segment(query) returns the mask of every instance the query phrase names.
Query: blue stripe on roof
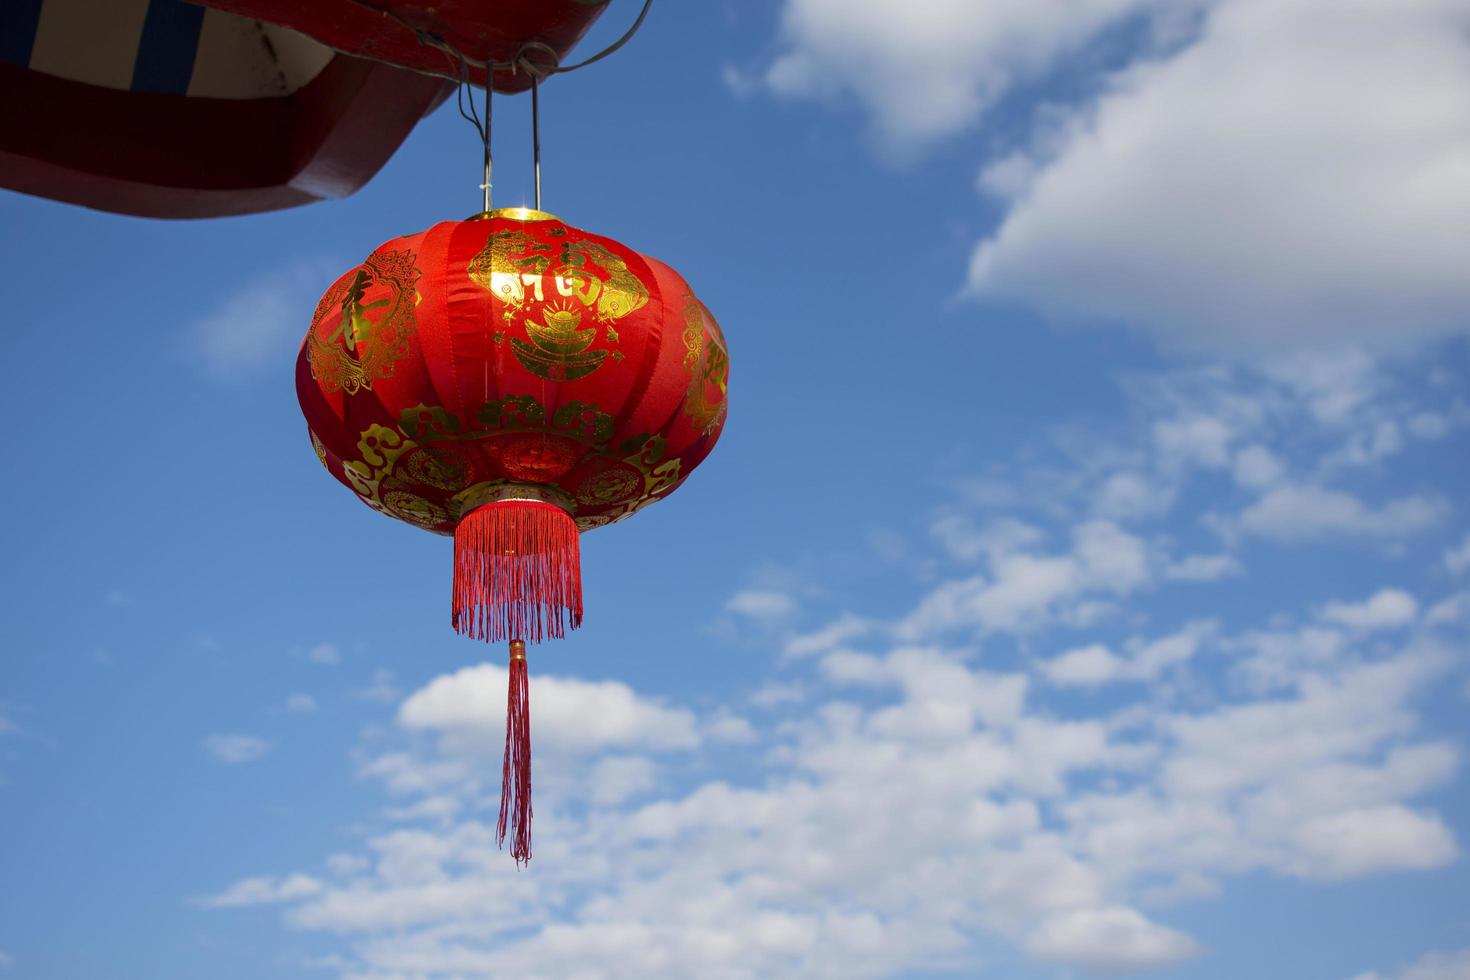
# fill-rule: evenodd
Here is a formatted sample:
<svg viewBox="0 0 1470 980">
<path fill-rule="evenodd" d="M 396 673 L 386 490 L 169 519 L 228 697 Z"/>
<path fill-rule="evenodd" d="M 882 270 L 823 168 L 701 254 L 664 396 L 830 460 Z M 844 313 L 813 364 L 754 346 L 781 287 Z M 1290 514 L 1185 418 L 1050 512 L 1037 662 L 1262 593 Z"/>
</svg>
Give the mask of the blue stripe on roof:
<svg viewBox="0 0 1470 980">
<path fill-rule="evenodd" d="M 186 95 L 192 74 L 205 12 L 202 7 L 179 0 L 151 0 L 140 39 L 131 87 L 135 91 Z"/>
<path fill-rule="evenodd" d="M 43 0 L 0 0 L 0 61 L 28 67 L 36 36 Z"/>
</svg>

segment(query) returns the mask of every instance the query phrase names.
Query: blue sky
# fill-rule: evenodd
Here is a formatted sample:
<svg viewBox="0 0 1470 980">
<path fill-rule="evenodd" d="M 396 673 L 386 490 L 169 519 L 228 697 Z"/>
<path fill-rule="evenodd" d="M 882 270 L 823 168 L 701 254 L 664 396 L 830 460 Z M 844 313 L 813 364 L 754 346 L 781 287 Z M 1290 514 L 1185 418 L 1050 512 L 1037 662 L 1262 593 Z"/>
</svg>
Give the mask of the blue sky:
<svg viewBox="0 0 1470 980">
<path fill-rule="evenodd" d="M 1024 4 L 732 1 L 657 5 L 643 33 L 618 57 L 545 86 L 545 208 L 676 266 L 720 320 L 732 350 L 731 416 L 717 451 L 670 501 L 584 539 L 585 628 L 531 656 L 537 796 L 536 860 L 522 872 L 495 845 L 504 657 L 449 631 L 449 542 L 372 514 L 319 470 L 290 381 L 295 348 L 321 289 L 380 242 L 477 209 L 476 137 L 448 106 L 426 120 L 376 179 L 353 198 L 270 215 L 192 223 L 155 223 L 0 195 L 10 305 L 4 407 L 16 430 L 4 490 L 5 615 L 0 684 L 0 975 L 35 980 L 539 977 L 1088 977 L 1460 980 L 1470 976 L 1470 786 L 1466 774 L 1470 607 L 1470 348 L 1470 13 L 1461 0 L 1042 0 Z M 526 99 L 497 101 L 497 204 L 530 203 Z M 617 0 L 586 48 L 615 35 L 637 5 Z"/>
</svg>

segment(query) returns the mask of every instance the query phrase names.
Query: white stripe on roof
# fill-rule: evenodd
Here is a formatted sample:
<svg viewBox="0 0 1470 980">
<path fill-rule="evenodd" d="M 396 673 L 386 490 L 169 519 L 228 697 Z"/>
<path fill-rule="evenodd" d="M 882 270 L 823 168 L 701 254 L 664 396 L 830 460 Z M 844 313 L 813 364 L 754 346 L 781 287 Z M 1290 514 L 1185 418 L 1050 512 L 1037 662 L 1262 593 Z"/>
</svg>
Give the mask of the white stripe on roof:
<svg viewBox="0 0 1470 980">
<path fill-rule="evenodd" d="M 124 90 L 131 86 L 137 52 L 148 7 L 148 0 L 46 0 L 42 8 L 30 62 L 31 70 L 90 84 Z"/>
</svg>

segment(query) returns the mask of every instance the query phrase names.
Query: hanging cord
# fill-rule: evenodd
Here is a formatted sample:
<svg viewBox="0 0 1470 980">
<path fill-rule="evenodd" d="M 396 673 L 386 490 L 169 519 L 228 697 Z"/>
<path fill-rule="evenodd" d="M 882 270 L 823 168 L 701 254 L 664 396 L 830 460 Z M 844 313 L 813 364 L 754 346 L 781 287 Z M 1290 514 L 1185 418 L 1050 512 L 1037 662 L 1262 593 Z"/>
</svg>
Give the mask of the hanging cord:
<svg viewBox="0 0 1470 980">
<path fill-rule="evenodd" d="M 541 162 L 539 132 L 539 78 L 533 74 L 531 82 L 532 128 L 534 184 L 534 206 L 537 211 L 541 210 Z"/>
<path fill-rule="evenodd" d="M 468 83 L 468 67 L 462 58 L 460 68 L 461 79 L 456 91 L 457 107 L 460 115 L 474 127 L 481 139 L 483 150 L 483 182 L 479 185 L 482 192 L 482 211 L 491 211 L 493 162 L 491 148 L 491 107 L 492 87 L 487 85 L 485 89 L 483 122 L 475 110 L 473 90 Z M 469 111 L 464 108 L 467 100 Z"/>
<path fill-rule="evenodd" d="M 557 52 L 547 44 L 537 41 L 524 42 L 509 62 L 479 61 L 468 57 L 438 35 L 412 24 L 396 11 L 378 6 L 366 0 L 353 1 L 395 21 L 413 33 L 420 43 L 441 51 L 458 67 L 457 106 L 460 115 L 474 127 L 483 145 L 482 211 L 489 212 L 492 204 L 491 99 L 494 85 L 493 74 L 497 71 L 523 72 L 531 79 L 534 187 L 535 209 L 541 209 L 541 179 L 539 125 L 539 82 L 550 75 L 571 72 L 591 65 L 609 56 L 627 44 L 642 26 L 651 8 L 653 0 L 646 0 L 634 22 L 624 34 L 600 52 L 576 64 L 565 66 L 559 65 Z M 483 122 L 476 111 L 468 72 L 471 66 L 486 71 Z M 533 52 L 540 57 L 533 60 Z"/>
</svg>

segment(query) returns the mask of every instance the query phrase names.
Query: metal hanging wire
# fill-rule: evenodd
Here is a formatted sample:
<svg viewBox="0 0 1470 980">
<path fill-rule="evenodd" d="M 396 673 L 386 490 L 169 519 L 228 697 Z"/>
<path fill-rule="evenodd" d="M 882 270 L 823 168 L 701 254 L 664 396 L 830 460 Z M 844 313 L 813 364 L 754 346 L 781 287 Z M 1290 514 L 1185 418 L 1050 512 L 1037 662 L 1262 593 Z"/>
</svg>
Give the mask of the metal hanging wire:
<svg viewBox="0 0 1470 980">
<path fill-rule="evenodd" d="M 642 26 L 651 8 L 653 0 L 645 0 L 637 17 L 625 33 L 603 50 L 578 63 L 564 66 L 560 65 L 555 51 L 543 43 L 532 41 L 521 46 L 510 61 L 477 60 L 466 56 L 441 36 L 413 23 L 396 10 L 378 5 L 370 0 L 353 0 L 357 4 L 394 21 L 413 34 L 420 44 L 438 49 L 449 59 L 451 72 L 461 64 L 487 71 L 487 83 L 492 83 L 488 74 L 497 71 L 525 71 L 533 77 L 575 71 L 595 63 L 613 54 L 627 44 Z M 549 56 L 549 63 L 536 64 L 526 56 L 533 49 Z"/>
<path fill-rule="evenodd" d="M 483 122 L 475 109 L 473 88 L 468 84 L 468 66 L 461 60 L 461 79 L 456 91 L 457 108 L 461 117 L 472 124 L 481 140 L 483 152 L 483 180 L 481 184 L 483 211 L 491 211 L 493 163 L 491 144 L 491 111 L 492 85 L 485 86 Z M 466 100 L 470 109 L 466 113 Z"/>
<path fill-rule="evenodd" d="M 483 154 L 482 211 L 491 211 L 493 164 L 491 141 L 492 128 L 491 103 L 495 71 L 525 72 L 530 79 L 535 210 L 541 210 L 541 162 L 539 132 L 539 82 L 549 75 L 566 73 L 584 68 L 613 54 L 629 42 L 643 24 L 651 8 L 653 0 L 645 0 L 637 17 L 625 33 L 602 51 L 576 64 L 564 66 L 558 64 L 557 51 L 542 42 L 531 41 L 523 43 L 509 62 L 479 61 L 468 57 L 440 36 L 411 23 L 395 11 L 379 7 L 364 0 L 355 0 L 361 5 L 382 13 L 412 32 L 420 43 L 441 50 L 458 67 L 457 106 L 460 115 L 473 126 L 481 141 Z M 469 80 L 469 67 L 483 69 L 486 74 L 484 88 L 484 119 L 476 111 L 473 89 Z M 538 54 L 540 59 L 532 60 L 532 53 Z"/>
<path fill-rule="evenodd" d="M 539 132 L 539 78 L 532 76 L 531 89 L 532 121 L 533 168 L 534 176 L 534 206 L 537 211 L 541 210 L 541 162 Z"/>
</svg>

